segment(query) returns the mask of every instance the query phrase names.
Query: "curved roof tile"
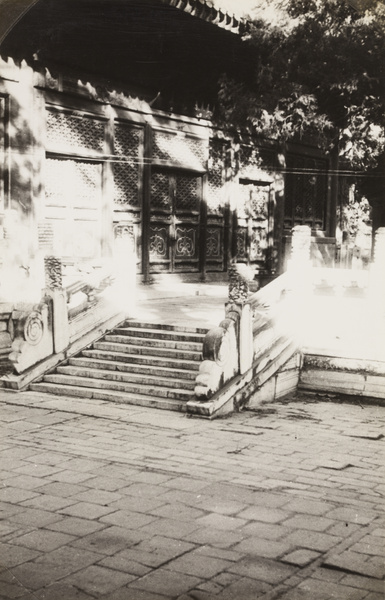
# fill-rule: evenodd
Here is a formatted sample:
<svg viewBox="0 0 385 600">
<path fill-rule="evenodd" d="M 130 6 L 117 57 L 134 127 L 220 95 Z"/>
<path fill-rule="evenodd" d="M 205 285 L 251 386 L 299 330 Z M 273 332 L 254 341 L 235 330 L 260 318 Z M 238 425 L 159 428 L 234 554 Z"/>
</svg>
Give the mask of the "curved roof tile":
<svg viewBox="0 0 385 600">
<path fill-rule="evenodd" d="M 164 4 L 171 6 L 190 14 L 205 21 L 226 29 L 237 34 L 245 27 L 246 21 L 236 18 L 235 16 L 214 7 L 212 3 L 206 0 L 159 0 Z M 0 44 L 7 34 L 16 24 L 39 0 L 0 0 Z"/>
</svg>

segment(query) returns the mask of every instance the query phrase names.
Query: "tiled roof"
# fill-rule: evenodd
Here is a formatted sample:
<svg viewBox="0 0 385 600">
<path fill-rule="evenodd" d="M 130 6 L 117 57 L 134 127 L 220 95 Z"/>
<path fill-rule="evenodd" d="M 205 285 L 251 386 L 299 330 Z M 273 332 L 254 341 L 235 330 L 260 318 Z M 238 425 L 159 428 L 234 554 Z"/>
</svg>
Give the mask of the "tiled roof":
<svg viewBox="0 0 385 600">
<path fill-rule="evenodd" d="M 203 20 L 235 33 L 241 33 L 245 27 L 246 21 L 217 8 L 208 0 L 159 0 L 164 4 L 176 8 Z M 17 22 L 39 1 L 37 0 L 7 0 L 0 0 L 0 43 Z"/>
<path fill-rule="evenodd" d="M 240 19 L 224 11 L 215 7 L 211 2 L 204 0 L 161 0 L 163 3 L 181 10 L 192 15 L 223 28 L 231 31 L 234 33 L 239 33 L 244 29 L 246 22 L 244 19 Z"/>
</svg>

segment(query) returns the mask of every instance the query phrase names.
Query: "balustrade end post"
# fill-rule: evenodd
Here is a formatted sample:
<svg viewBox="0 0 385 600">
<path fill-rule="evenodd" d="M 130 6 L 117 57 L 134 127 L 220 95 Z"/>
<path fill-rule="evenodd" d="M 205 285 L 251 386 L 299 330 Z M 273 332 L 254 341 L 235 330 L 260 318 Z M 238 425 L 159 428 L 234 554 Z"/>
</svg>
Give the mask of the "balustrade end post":
<svg viewBox="0 0 385 600">
<path fill-rule="evenodd" d="M 59 353 L 67 348 L 69 344 L 69 331 L 68 314 L 67 299 L 65 290 L 62 286 L 62 264 L 61 259 L 53 256 L 45 256 L 45 272 L 46 288 L 44 291 L 45 297 L 51 300 L 52 310 L 53 347 L 55 353 Z"/>
</svg>

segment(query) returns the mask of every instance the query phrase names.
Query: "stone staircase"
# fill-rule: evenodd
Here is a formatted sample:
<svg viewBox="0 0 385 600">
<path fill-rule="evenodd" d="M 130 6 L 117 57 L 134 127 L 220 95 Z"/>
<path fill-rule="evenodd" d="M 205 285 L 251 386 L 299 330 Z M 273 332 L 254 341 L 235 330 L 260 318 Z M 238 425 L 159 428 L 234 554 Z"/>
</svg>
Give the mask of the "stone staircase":
<svg viewBox="0 0 385 600">
<path fill-rule="evenodd" d="M 40 392 L 45 392 L 67 396 L 84 397 L 142 406 L 148 406 L 171 410 L 184 411 L 188 400 L 194 397 L 195 380 L 201 359 L 203 339 L 207 331 L 206 329 L 140 322 L 129 320 L 117 327 L 91 346 L 57 367 L 53 373 L 46 374 L 41 382 L 31 384 L 29 389 Z"/>
</svg>

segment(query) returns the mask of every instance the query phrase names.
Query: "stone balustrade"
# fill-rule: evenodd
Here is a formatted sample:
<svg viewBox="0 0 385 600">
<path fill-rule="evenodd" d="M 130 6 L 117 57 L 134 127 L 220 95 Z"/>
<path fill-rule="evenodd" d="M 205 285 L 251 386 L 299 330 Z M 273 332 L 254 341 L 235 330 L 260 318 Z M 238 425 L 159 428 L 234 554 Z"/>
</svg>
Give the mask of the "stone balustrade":
<svg viewBox="0 0 385 600">
<path fill-rule="evenodd" d="M 229 300 L 225 308 L 225 318 L 219 325 L 208 332 L 203 343 L 203 358 L 196 380 L 195 392 L 196 400 L 188 403 L 187 411 L 212 416 L 239 410 L 246 406 L 253 406 L 255 397 L 259 403 L 261 389 L 271 377 L 275 375 L 298 351 L 297 346 L 288 332 L 283 330 L 274 317 L 275 313 L 282 311 L 286 298 L 286 287 L 289 280 L 286 274 L 281 276 L 251 296 L 247 293 L 248 289 L 248 274 L 243 265 L 238 269 L 234 268 L 230 275 Z M 268 390 L 268 399 L 275 395 L 276 387 L 274 391 Z M 299 366 L 298 359 L 293 368 L 298 372 Z M 266 385 L 263 391 L 266 396 Z"/>
<path fill-rule="evenodd" d="M 76 280 L 64 287 L 63 266 L 61 261 L 58 257 L 47 256 L 45 260 L 45 281 L 46 285 L 39 303 L 11 303 L 0 305 L 0 356 L 3 364 L 12 365 L 13 374 L 8 367 L 5 375 L 0 380 L 0 386 L 19 389 L 56 364 L 88 343 L 92 342 L 95 336 L 99 337 L 109 325 L 113 326 L 123 319 L 124 315 L 103 297 L 103 291 L 114 281 L 108 272 L 93 282 Z"/>
</svg>

